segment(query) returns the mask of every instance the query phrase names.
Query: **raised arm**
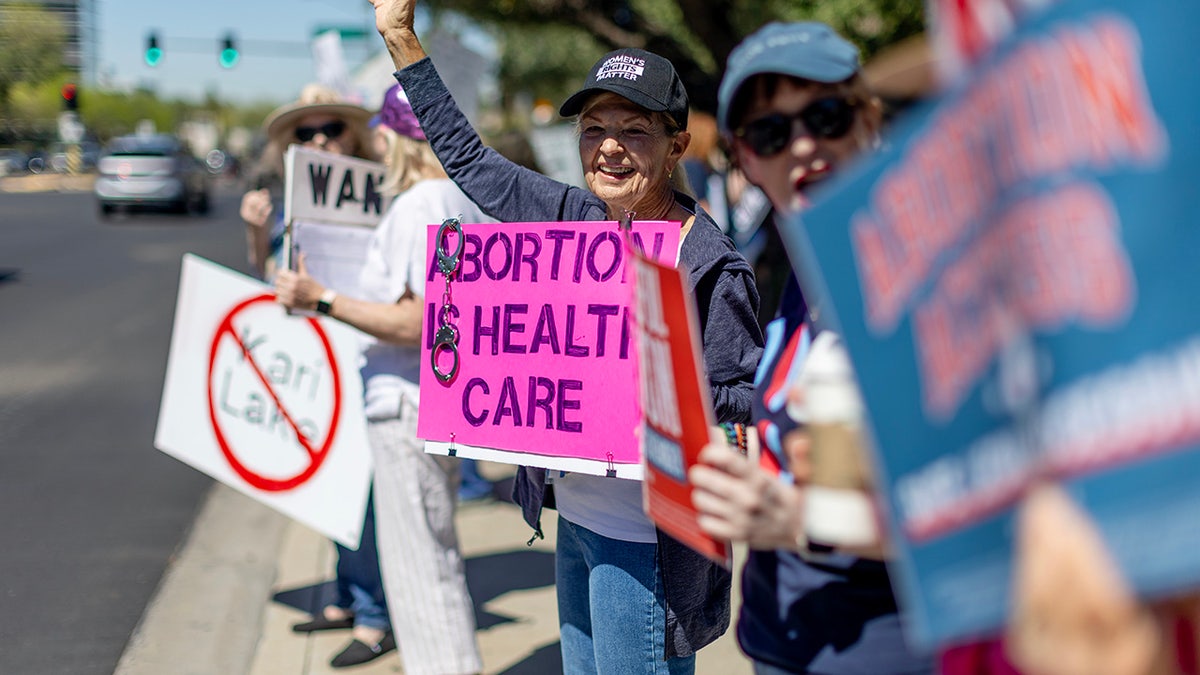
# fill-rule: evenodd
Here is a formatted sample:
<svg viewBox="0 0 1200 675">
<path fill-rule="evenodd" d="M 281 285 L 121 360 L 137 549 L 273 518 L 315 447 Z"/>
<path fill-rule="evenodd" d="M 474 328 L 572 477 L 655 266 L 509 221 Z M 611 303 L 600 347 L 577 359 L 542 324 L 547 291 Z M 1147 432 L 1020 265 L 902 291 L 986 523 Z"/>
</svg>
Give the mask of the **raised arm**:
<svg viewBox="0 0 1200 675">
<path fill-rule="evenodd" d="M 484 144 L 459 108 L 416 37 L 412 24 L 414 0 L 373 0 L 377 27 L 393 57 L 397 79 L 403 87 L 431 146 L 451 179 L 490 216 L 502 222 L 590 220 L 604 219 L 606 211 L 603 201 L 586 190 L 560 182 L 511 162 Z"/>
<path fill-rule="evenodd" d="M 371 0 L 375 10 L 377 30 L 383 38 L 397 70 L 401 69 L 424 58 L 426 54 L 417 37 L 414 28 L 414 20 L 415 0 Z"/>
</svg>

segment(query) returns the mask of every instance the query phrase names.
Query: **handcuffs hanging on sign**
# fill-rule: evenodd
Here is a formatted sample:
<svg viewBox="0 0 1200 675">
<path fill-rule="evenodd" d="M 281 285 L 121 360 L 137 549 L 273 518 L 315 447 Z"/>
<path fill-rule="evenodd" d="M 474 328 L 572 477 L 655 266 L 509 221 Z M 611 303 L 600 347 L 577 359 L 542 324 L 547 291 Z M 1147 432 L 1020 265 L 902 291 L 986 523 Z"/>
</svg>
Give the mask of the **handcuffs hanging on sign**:
<svg viewBox="0 0 1200 675">
<path fill-rule="evenodd" d="M 442 222 L 436 235 L 435 252 L 438 268 L 445 278 L 445 287 L 442 298 L 442 305 L 438 313 L 438 324 L 431 352 L 431 367 L 436 377 L 443 382 L 449 382 L 458 372 L 460 361 L 458 348 L 459 332 L 456 326 L 452 323 L 451 282 L 458 270 L 465 243 L 465 239 L 460 218 L 448 218 Z M 619 223 L 619 227 L 627 239 L 632 229 L 632 222 L 636 212 L 626 211 L 624 217 Z M 438 357 L 441 351 L 449 350 L 453 358 L 449 372 L 443 372 L 438 365 Z M 453 255 L 445 251 L 447 229 L 456 235 L 456 246 Z"/>
<path fill-rule="evenodd" d="M 443 221 L 437 233 L 435 251 L 438 268 L 445 278 L 445 287 L 442 298 L 442 305 L 438 313 L 438 324 L 431 352 L 431 366 L 436 377 L 443 382 L 449 382 L 458 372 L 460 361 L 458 346 L 459 332 L 456 326 L 452 323 L 451 314 L 453 307 L 451 303 L 451 280 L 457 274 L 466 239 L 459 218 L 449 218 Z M 449 350 L 453 358 L 449 372 L 444 372 L 439 368 L 438 361 L 439 352 Z M 457 238 L 457 244 L 453 254 L 447 253 L 445 249 L 447 229 L 453 231 Z"/>
</svg>

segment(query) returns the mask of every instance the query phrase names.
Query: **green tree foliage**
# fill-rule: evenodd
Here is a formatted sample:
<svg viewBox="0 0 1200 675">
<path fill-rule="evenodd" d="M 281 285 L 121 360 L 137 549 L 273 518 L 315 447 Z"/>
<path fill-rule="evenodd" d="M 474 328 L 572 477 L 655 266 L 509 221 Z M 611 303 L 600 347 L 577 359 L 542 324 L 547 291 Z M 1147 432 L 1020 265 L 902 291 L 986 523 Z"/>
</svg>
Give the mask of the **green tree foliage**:
<svg viewBox="0 0 1200 675">
<path fill-rule="evenodd" d="M 13 86 L 9 93 L 8 111 L 0 129 L 0 145 L 13 145 L 27 151 L 47 145 L 55 140 L 57 132 L 56 117 L 62 109 L 61 88 L 66 81 L 65 74 L 37 84 L 19 83 Z"/>
<path fill-rule="evenodd" d="M 226 111 L 229 127 L 240 127 L 252 130 L 259 130 L 266 117 L 277 107 L 276 103 L 263 101 L 230 108 Z"/>
<path fill-rule="evenodd" d="M 162 101 L 151 91 L 141 89 L 128 93 L 103 91 L 89 92 L 85 104 L 81 109 L 81 117 L 86 127 L 102 141 L 134 132 L 142 119 L 153 121 L 156 129 L 167 132 L 174 131 L 187 114 L 186 104 L 172 101 Z"/>
<path fill-rule="evenodd" d="M 502 89 L 559 101 L 577 86 L 589 66 L 604 52 L 623 46 L 641 47 L 660 54 L 673 61 L 688 87 L 695 107 L 711 111 L 715 109 L 717 87 L 728 55 L 743 37 L 770 20 L 822 20 L 859 45 L 866 59 L 883 48 L 923 31 L 923 0 L 442 0 L 435 11 L 450 10 L 463 13 L 493 30 L 502 47 L 500 75 Z"/>
<path fill-rule="evenodd" d="M 117 136 L 134 133 L 142 120 L 149 120 L 159 132 L 176 132 L 184 121 L 199 119 L 214 120 L 223 131 L 239 127 L 256 130 L 265 116 L 275 106 L 271 103 L 250 104 L 238 107 L 209 97 L 199 103 L 180 100 L 162 100 L 152 90 L 116 91 L 81 87 L 79 115 L 91 138 L 103 143 Z M 31 147 L 51 142 L 57 134 L 57 116 L 62 108 L 60 89 L 66 78 L 61 76 L 38 85 L 19 84 L 12 92 L 9 143 L 16 142 Z"/>
<path fill-rule="evenodd" d="M 60 19 L 52 13 L 32 3 L 13 3 L 0 6 L 0 115 L 7 116 L 12 92 L 15 86 L 22 83 L 37 84 L 59 73 L 63 67 L 62 56 L 65 39 L 65 29 Z"/>
</svg>

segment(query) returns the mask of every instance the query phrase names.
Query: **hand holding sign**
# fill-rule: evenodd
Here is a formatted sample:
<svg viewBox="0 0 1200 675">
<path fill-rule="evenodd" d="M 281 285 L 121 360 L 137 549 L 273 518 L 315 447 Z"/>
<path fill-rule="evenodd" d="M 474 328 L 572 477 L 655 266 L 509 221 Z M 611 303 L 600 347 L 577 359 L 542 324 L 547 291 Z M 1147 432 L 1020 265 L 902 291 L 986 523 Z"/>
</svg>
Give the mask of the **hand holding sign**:
<svg viewBox="0 0 1200 675">
<path fill-rule="evenodd" d="M 307 272 L 306 257 L 302 252 L 297 258 L 297 267 L 295 271 L 285 269 L 278 272 L 275 279 L 276 300 L 281 304 L 290 309 L 313 310 L 327 288 L 322 285 Z"/>
<path fill-rule="evenodd" d="M 692 503 L 699 513 L 697 521 L 702 530 L 713 537 L 745 542 L 752 548 L 763 550 L 795 548 L 803 533 L 804 494 L 800 488 L 786 483 L 761 468 L 751 459 L 733 451 L 723 439 L 715 439 L 700 452 L 697 464 L 689 470 L 688 477 L 693 486 Z"/>
</svg>

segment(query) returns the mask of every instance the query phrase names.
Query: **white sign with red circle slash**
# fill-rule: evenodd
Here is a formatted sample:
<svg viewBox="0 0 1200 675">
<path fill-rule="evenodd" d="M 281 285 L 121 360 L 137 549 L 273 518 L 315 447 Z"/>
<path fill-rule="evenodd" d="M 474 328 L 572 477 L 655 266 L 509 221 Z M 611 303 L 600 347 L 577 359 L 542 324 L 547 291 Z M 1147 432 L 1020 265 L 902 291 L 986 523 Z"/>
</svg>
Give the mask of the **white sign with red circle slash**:
<svg viewBox="0 0 1200 675">
<path fill-rule="evenodd" d="M 332 320 L 287 314 L 267 285 L 190 254 L 184 257 L 167 373 L 154 446 L 205 473 L 352 548 L 357 547 L 361 533 L 371 471 L 359 367 L 362 334 Z"/>
</svg>

